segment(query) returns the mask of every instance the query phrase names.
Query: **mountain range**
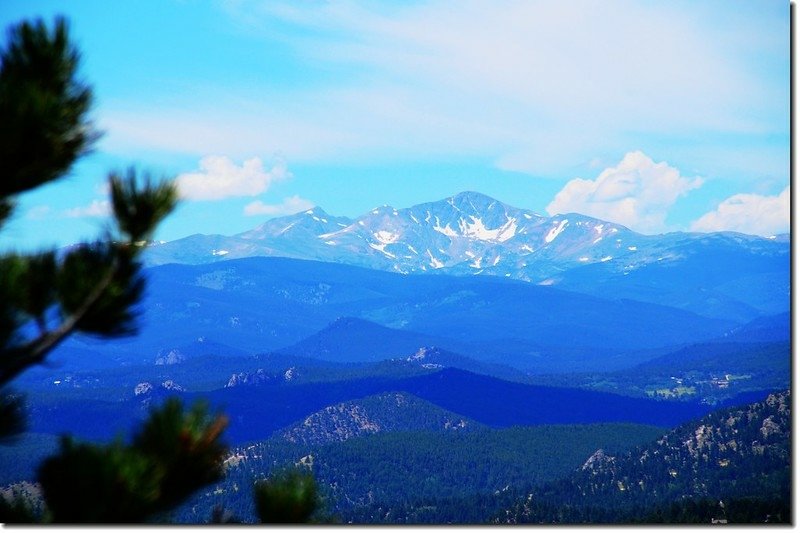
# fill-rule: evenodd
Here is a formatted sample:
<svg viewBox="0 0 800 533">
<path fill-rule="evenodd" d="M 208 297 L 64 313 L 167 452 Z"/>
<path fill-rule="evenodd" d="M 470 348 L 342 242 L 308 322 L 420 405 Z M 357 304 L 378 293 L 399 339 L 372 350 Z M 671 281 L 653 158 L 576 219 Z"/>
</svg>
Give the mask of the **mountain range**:
<svg viewBox="0 0 800 533">
<path fill-rule="evenodd" d="M 443 276 L 405 275 L 345 265 L 283 258 L 256 257 L 202 265 L 164 265 L 144 270 L 149 282 L 137 337 L 101 342 L 88 337 L 72 338 L 53 353 L 53 359 L 72 365 L 83 358 L 61 355 L 99 350 L 100 344 L 109 348 L 109 357 L 130 363 L 179 361 L 182 355 L 245 353 L 253 354 L 279 350 L 342 362 L 371 361 L 407 356 L 421 347 L 433 345 L 481 361 L 549 372 L 630 365 L 647 358 L 632 354 L 630 359 L 619 359 L 620 354 L 717 338 L 742 325 L 734 320 L 707 317 L 674 307 L 628 299 L 607 298 L 491 276 Z M 356 320 L 335 322 L 345 316 Z"/>
<path fill-rule="evenodd" d="M 141 336 L 132 341 L 114 341 L 114 363 L 143 357 L 166 365 L 196 354 L 249 354 L 274 351 L 344 362 L 376 361 L 405 355 L 425 346 L 436 346 L 474 359 L 542 372 L 630 367 L 656 354 L 631 352 L 674 346 L 728 336 L 755 320 L 768 320 L 757 335 L 772 335 L 765 327 L 787 331 L 790 301 L 790 243 L 787 235 L 765 238 L 733 233 L 672 233 L 647 237 L 615 224 L 575 214 L 544 217 L 471 191 L 405 209 L 377 208 L 356 219 L 330 216 L 319 208 L 265 222 L 253 230 L 232 236 L 198 235 L 146 248 L 148 294 L 143 307 Z M 87 360 L 97 343 L 86 339 L 67 343 L 62 351 L 72 351 L 71 361 Z"/>
<path fill-rule="evenodd" d="M 16 381 L 28 398 L 29 426 L 19 451 L 0 457 L 0 483 L 34 480 L 37 461 L 56 448 L 55 436 L 68 431 L 77 438 L 107 441 L 128 432 L 169 395 L 190 404 L 200 400 L 229 418 L 224 439 L 234 448 L 225 463 L 228 478 L 200 493 L 177 514 L 185 521 L 204 521 L 215 507 L 252 522 L 253 508 L 240 489 L 284 467 L 309 469 L 319 481 L 322 496 L 344 520 L 358 523 L 561 522 L 659 521 L 666 513 L 693 521 L 700 506 L 717 518 L 720 502 L 754 512 L 718 514 L 748 521 L 770 515 L 788 521 L 789 396 L 781 393 L 756 406 L 741 407 L 791 385 L 790 243 L 787 235 L 765 238 L 732 233 L 641 235 L 619 225 L 575 214 L 546 217 L 470 192 L 400 210 L 385 205 L 355 219 L 330 216 L 319 208 L 271 220 L 239 236 L 201 235 L 147 246 L 137 335 L 110 339 L 76 334 L 53 351 L 46 364 L 32 369 Z"/>
<path fill-rule="evenodd" d="M 319 207 L 289 216 L 273 218 L 251 230 L 233 236 L 195 235 L 174 241 L 150 244 L 144 259 L 149 266 L 169 263 L 204 264 L 245 257 L 275 256 L 333 262 L 405 274 L 443 273 L 453 275 L 488 275 L 515 279 L 600 295 L 612 293 L 619 297 L 667 304 L 711 316 L 748 320 L 765 313 L 776 313 L 788 310 L 789 235 L 765 238 L 735 233 L 669 233 L 661 235 L 643 235 L 617 224 L 574 213 L 546 217 L 529 210 L 516 208 L 477 192 L 463 192 L 445 199 L 401 209 L 381 205 L 356 219 L 329 215 Z M 672 283 L 688 277 L 695 285 L 687 292 L 682 283 Z"/>
</svg>

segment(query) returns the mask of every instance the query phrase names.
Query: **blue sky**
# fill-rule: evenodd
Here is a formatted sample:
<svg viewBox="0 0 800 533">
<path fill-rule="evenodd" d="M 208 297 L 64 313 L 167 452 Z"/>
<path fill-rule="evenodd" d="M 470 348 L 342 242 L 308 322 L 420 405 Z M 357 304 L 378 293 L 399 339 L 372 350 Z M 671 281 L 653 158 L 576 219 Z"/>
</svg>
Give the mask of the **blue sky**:
<svg viewBox="0 0 800 533">
<path fill-rule="evenodd" d="M 105 179 L 109 171 L 135 165 L 154 174 L 177 177 L 183 200 L 156 237 L 167 241 L 195 233 L 231 234 L 252 228 L 267 218 L 318 206 L 335 215 L 357 216 L 380 204 L 405 207 L 473 189 L 542 214 L 576 211 L 623 224 L 643 233 L 731 230 L 766 235 L 789 231 L 789 4 L 783 1 L 537 1 L 325 2 L 146 0 L 133 2 L 5 0 L 0 16 L 3 29 L 22 18 L 66 16 L 83 58 L 81 75 L 95 90 L 94 121 L 105 134 L 92 153 L 77 164 L 66 179 L 21 197 L 13 221 L 3 229 L 3 247 L 27 248 L 66 244 L 95 236 L 108 223 Z"/>
</svg>

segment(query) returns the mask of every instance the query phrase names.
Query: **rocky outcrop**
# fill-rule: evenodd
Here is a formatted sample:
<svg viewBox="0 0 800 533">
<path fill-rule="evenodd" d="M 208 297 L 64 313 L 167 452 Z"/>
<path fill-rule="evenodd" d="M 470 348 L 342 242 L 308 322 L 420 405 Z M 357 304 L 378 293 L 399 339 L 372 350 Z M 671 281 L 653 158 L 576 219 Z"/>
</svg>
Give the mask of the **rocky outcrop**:
<svg viewBox="0 0 800 533">
<path fill-rule="evenodd" d="M 160 351 L 154 363 L 159 366 L 168 365 L 172 365 L 179 364 L 185 361 L 186 357 L 177 349 L 173 349 L 168 351 L 164 350 Z"/>
<path fill-rule="evenodd" d="M 247 385 L 260 385 L 272 381 L 274 378 L 263 369 L 258 369 L 254 372 L 244 372 L 232 374 L 225 386 L 226 388 Z"/>
<path fill-rule="evenodd" d="M 281 437 L 292 443 L 319 444 L 330 442 L 340 442 L 352 438 L 385 431 L 416 430 L 420 429 L 446 431 L 468 431 L 481 425 L 467 418 L 445 410 L 409 394 L 397 392 L 384 394 L 329 406 L 305 418 L 302 422 L 295 424 L 280 432 Z"/>
<path fill-rule="evenodd" d="M 684 424 L 668 432 L 654 443 L 639 447 L 623 455 L 612 458 L 599 449 L 569 478 L 539 491 L 538 495 L 553 503 L 556 509 L 612 508 L 620 512 L 680 502 L 700 500 L 720 501 L 732 498 L 768 499 L 785 502 L 788 508 L 790 484 L 791 439 L 790 392 L 786 391 L 770 395 L 763 401 L 744 406 L 716 411 L 694 422 Z M 550 520 L 529 501 L 520 501 L 506 516 L 508 522 L 545 521 Z"/>
<path fill-rule="evenodd" d="M 134 388 L 134 396 L 142 401 L 147 406 L 155 398 L 162 398 L 177 393 L 185 392 L 185 388 L 172 380 L 166 380 L 156 386 L 150 382 L 139 382 Z"/>
</svg>

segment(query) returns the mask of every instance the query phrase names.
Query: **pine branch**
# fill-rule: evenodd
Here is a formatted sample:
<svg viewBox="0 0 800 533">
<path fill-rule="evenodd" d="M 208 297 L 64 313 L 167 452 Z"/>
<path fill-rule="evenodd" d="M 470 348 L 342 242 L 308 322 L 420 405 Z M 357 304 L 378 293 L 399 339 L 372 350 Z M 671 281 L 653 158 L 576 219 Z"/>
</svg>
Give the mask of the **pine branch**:
<svg viewBox="0 0 800 533">
<path fill-rule="evenodd" d="M 20 346 L 9 348 L 3 351 L 3 363 L 0 367 L 0 387 L 6 384 L 30 366 L 43 363 L 47 355 L 76 330 L 79 324 L 89 313 L 112 283 L 119 269 L 119 261 L 115 261 L 88 296 L 80 307 L 66 318 L 57 328 L 44 332 L 34 339 Z"/>
</svg>

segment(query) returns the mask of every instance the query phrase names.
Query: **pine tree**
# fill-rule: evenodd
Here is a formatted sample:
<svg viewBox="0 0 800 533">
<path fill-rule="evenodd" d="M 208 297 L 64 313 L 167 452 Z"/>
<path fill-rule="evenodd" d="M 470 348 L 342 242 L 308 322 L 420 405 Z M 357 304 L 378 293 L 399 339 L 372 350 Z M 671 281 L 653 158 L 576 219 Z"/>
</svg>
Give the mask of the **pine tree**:
<svg viewBox="0 0 800 533">
<path fill-rule="evenodd" d="M 173 210 L 177 199 L 175 186 L 167 180 L 156 181 L 132 168 L 124 172 L 108 175 L 114 224 L 98 241 L 75 246 L 63 253 L 53 249 L 31 254 L 7 253 L 0 256 L 0 436 L 9 436 L 24 429 L 24 407 L 21 397 L 10 388 L 10 383 L 28 368 L 42 363 L 55 348 L 74 333 L 109 338 L 136 334 L 135 305 L 140 301 L 145 284 L 139 259 L 159 223 Z M 187 410 L 174 398 L 155 409 L 129 444 L 119 440 L 104 446 L 63 438 L 60 452 L 42 463 L 38 478 L 44 500 L 44 510 L 39 514 L 22 495 L 8 501 L 0 497 L 0 522 L 39 521 L 78 523 L 132 523 L 157 519 L 201 487 L 222 478 L 226 448 L 221 438 L 227 419 L 221 415 L 211 415 L 201 403 Z M 79 53 L 69 40 L 67 22 L 59 17 L 51 32 L 42 21 L 20 23 L 9 30 L 6 47 L 0 51 L 0 179 L 0 229 L 13 213 L 18 195 L 64 177 L 80 157 L 89 151 L 99 135 L 86 116 L 92 104 L 92 89 L 77 79 Z M 280 504 L 269 506 L 273 514 L 262 519 L 273 521 L 306 520 L 311 513 L 298 514 L 295 499 L 304 511 L 316 504 L 315 490 L 296 491 L 297 485 L 277 483 L 268 495 Z M 257 490 L 259 500 L 266 489 Z"/>
</svg>

